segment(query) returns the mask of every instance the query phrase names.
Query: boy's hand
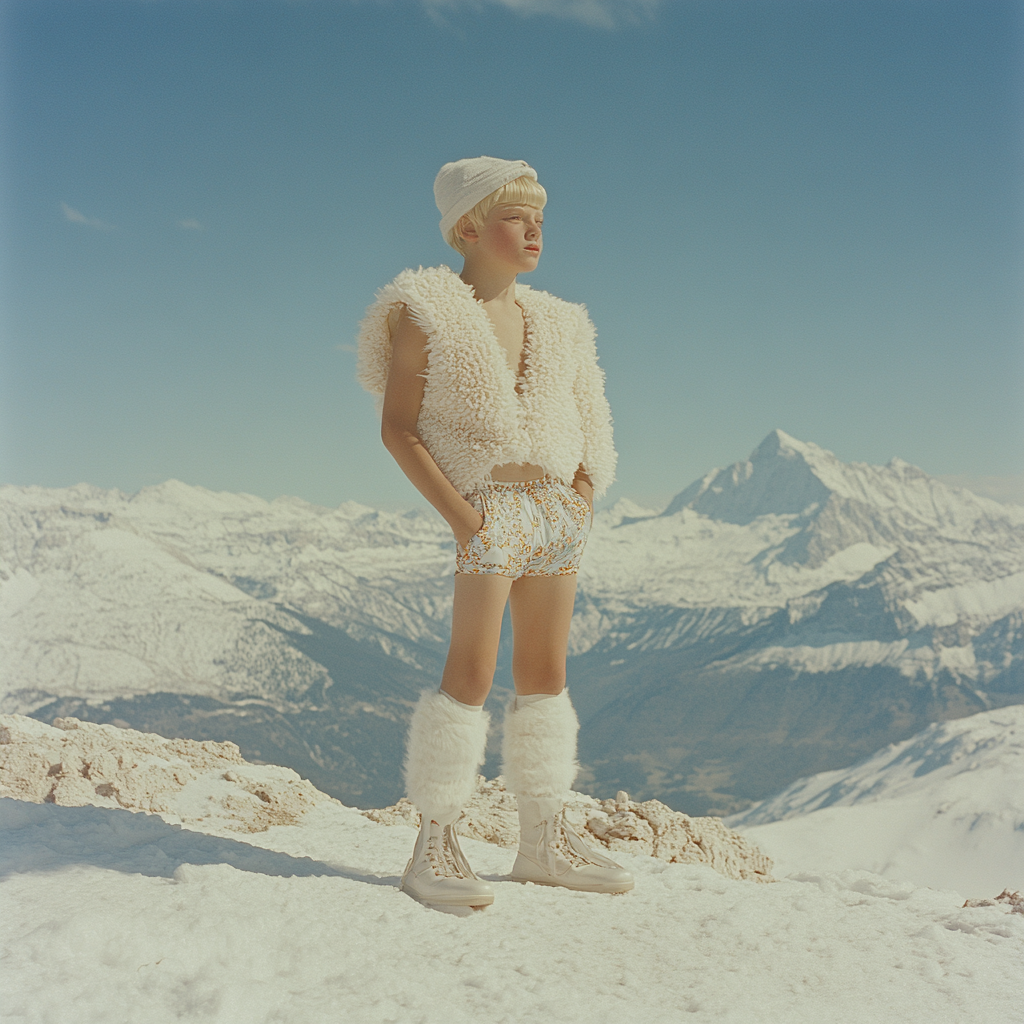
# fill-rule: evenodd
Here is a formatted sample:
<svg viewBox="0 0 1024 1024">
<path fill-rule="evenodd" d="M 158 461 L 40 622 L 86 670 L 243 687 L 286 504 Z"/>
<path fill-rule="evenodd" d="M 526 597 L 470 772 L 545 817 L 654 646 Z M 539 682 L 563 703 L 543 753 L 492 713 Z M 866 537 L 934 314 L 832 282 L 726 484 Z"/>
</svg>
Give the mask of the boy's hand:
<svg viewBox="0 0 1024 1024">
<path fill-rule="evenodd" d="M 465 522 L 461 521 L 451 526 L 457 543 L 463 551 L 467 548 L 472 538 L 482 527 L 485 518 L 467 502 L 468 515 Z"/>
<path fill-rule="evenodd" d="M 594 493 L 594 489 L 588 478 L 581 476 L 577 476 L 573 481 L 572 487 L 585 499 L 593 512 Z"/>
</svg>

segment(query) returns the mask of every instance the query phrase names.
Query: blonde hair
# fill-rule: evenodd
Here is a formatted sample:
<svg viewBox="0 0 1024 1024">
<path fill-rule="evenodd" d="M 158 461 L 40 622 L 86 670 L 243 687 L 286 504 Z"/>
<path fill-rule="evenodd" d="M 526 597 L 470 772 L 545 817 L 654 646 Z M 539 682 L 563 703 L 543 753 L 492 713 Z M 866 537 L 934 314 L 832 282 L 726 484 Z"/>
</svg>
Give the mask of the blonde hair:
<svg viewBox="0 0 1024 1024">
<path fill-rule="evenodd" d="M 478 231 L 482 227 L 488 215 L 494 207 L 501 205 L 525 205 L 543 209 L 547 200 L 546 191 L 534 178 L 524 175 L 509 182 L 480 201 L 474 208 L 464 215 Z M 449 245 L 465 257 L 467 244 L 459 232 L 460 218 L 447 234 L 446 240 Z"/>
</svg>

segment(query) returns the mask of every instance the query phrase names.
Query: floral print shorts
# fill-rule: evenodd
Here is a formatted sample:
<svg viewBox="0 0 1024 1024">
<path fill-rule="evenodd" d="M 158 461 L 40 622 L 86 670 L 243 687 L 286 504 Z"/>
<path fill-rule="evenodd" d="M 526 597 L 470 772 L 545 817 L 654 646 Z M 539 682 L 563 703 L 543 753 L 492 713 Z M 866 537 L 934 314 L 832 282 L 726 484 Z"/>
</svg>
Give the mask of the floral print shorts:
<svg viewBox="0 0 1024 1024">
<path fill-rule="evenodd" d="M 576 574 L 591 525 L 592 515 L 589 502 L 569 485 L 547 475 L 543 479 L 521 482 L 493 482 L 484 484 L 468 499 L 483 517 L 483 524 L 464 549 L 456 544 L 456 573 L 504 575 L 514 580 L 524 576 L 567 575 Z"/>
</svg>

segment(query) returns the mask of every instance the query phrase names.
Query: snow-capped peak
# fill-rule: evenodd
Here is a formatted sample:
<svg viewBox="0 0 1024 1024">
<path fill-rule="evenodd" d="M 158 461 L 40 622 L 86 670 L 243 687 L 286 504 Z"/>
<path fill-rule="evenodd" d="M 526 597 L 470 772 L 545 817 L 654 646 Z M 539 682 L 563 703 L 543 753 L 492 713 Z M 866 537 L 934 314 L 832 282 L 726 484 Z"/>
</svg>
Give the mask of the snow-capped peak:
<svg viewBox="0 0 1024 1024">
<path fill-rule="evenodd" d="M 811 443 L 802 442 L 777 429 L 769 434 L 746 460 L 726 468 L 713 470 L 675 497 L 662 515 L 672 515 L 688 507 L 717 520 L 744 525 L 763 515 L 798 514 L 823 505 L 833 491 L 844 489 L 843 466 L 832 453 Z"/>
<path fill-rule="evenodd" d="M 854 542 L 890 543 L 905 529 L 971 530 L 979 520 L 1004 521 L 1016 528 L 1024 525 L 1024 516 L 1011 507 L 945 485 L 906 461 L 895 457 L 885 466 L 842 462 L 831 452 L 812 443 L 799 441 L 781 430 L 773 430 L 745 461 L 712 471 L 677 495 L 661 515 L 670 517 L 687 508 L 721 522 L 746 525 L 763 516 L 801 516 L 816 524 L 811 529 L 836 535 L 837 548 L 831 543 L 814 558 L 823 558 Z M 893 532 L 896 519 L 901 525 Z"/>
</svg>

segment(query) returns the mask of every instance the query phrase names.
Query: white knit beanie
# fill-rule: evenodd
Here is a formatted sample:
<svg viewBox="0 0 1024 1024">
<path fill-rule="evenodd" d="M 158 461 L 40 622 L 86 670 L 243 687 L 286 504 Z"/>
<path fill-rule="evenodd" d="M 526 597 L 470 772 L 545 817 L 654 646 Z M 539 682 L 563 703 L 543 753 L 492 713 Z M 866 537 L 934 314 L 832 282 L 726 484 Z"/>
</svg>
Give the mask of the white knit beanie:
<svg viewBox="0 0 1024 1024">
<path fill-rule="evenodd" d="M 435 202 L 442 215 L 440 231 L 447 242 L 449 232 L 464 214 L 468 213 L 483 199 L 506 184 L 522 176 L 528 176 L 537 181 L 537 172 L 524 161 L 512 161 L 484 156 L 477 158 L 468 158 L 445 164 L 438 173 L 434 185 Z"/>
</svg>

